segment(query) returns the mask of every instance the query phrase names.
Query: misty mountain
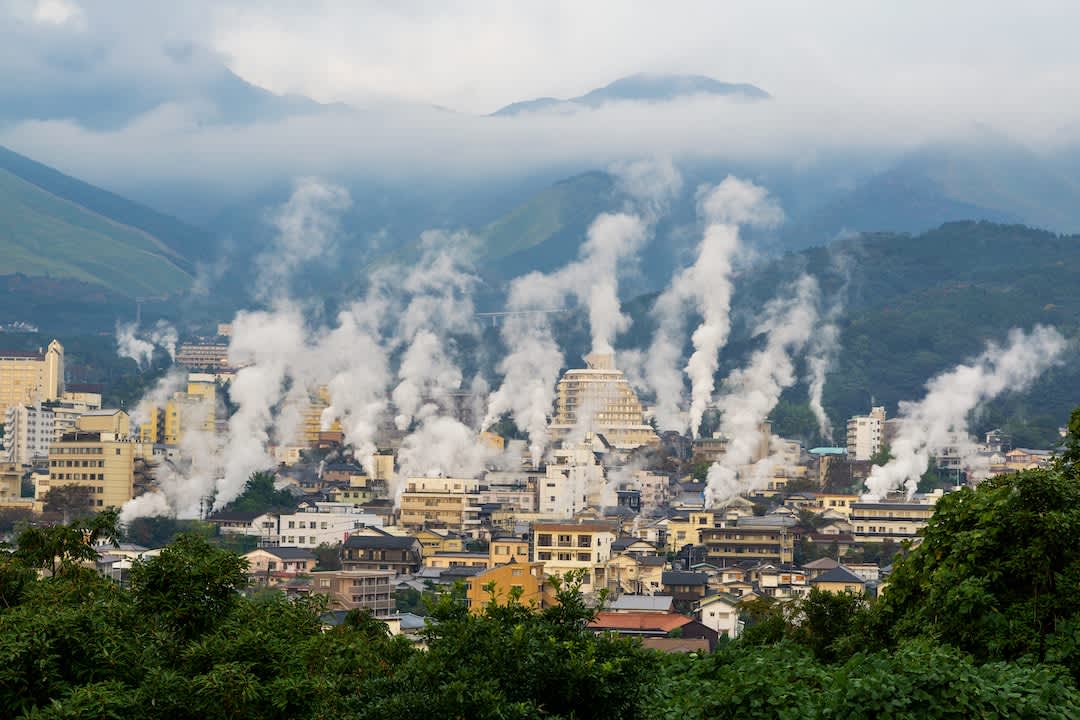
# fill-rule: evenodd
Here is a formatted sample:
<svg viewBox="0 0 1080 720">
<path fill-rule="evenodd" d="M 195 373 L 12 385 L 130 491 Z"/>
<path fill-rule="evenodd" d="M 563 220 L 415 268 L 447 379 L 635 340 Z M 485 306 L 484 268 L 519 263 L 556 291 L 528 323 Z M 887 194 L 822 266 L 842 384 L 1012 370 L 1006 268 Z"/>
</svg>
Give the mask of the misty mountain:
<svg viewBox="0 0 1080 720">
<path fill-rule="evenodd" d="M 753 85 L 744 83 L 727 83 L 700 75 L 649 74 L 641 73 L 618 79 L 603 87 L 592 90 L 580 96 L 567 99 L 545 97 L 516 102 L 503 107 L 490 115 L 495 116 L 513 116 L 530 112 L 587 108 L 596 108 L 611 102 L 628 101 L 659 103 L 696 95 L 730 96 L 748 100 L 765 100 L 771 97 L 767 92 Z"/>
<path fill-rule="evenodd" d="M 127 296 L 158 296 L 178 293 L 191 287 L 196 262 L 216 250 L 208 234 L 133 202 L 80 181 L 0 147 L 0 254 L 3 276 L 19 274 L 30 277 L 64 278 Z"/>
</svg>

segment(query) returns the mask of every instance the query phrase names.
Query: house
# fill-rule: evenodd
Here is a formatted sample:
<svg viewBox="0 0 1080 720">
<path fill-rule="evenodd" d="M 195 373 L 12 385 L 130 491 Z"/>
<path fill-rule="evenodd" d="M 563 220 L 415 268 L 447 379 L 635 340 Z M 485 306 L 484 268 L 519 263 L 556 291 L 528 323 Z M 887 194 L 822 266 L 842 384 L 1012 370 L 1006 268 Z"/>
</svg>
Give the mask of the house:
<svg viewBox="0 0 1080 720">
<path fill-rule="evenodd" d="M 306 549 L 289 547 L 267 547 L 256 549 L 244 555 L 248 562 L 248 574 L 256 579 L 285 578 L 295 577 L 310 572 L 316 563 L 315 554 Z"/>
<path fill-rule="evenodd" d="M 776 598 L 801 597 L 809 591 L 807 572 L 790 565 L 777 565 L 765 563 L 751 568 L 748 573 L 748 579 L 759 587 L 765 596 Z"/>
<path fill-rule="evenodd" d="M 661 574 L 662 594 L 668 595 L 673 598 L 676 611 L 684 612 L 690 610 L 699 600 L 705 596 L 708 583 L 708 578 L 705 574 L 685 571 L 666 571 Z"/>
<path fill-rule="evenodd" d="M 582 592 L 589 593 L 607 586 L 606 565 L 611 556 L 611 546 L 617 536 L 612 525 L 607 522 L 589 522 L 539 522 L 534 524 L 532 530 L 533 562 L 543 562 L 548 575 L 562 575 L 569 571 L 584 571 Z"/>
<path fill-rule="evenodd" d="M 694 614 L 697 620 L 717 633 L 733 639 L 738 637 L 741 633 L 743 624 L 739 619 L 738 605 L 741 599 L 728 593 L 719 593 L 700 600 Z"/>
<path fill-rule="evenodd" d="M 512 560 L 519 562 L 529 562 L 529 542 L 527 538 L 511 535 L 496 535 L 490 540 L 488 551 L 489 556 L 488 567 L 494 567 L 501 564 L 506 564 Z"/>
<path fill-rule="evenodd" d="M 702 638 L 708 640 L 710 650 L 714 648 L 718 637 L 717 633 L 700 622 L 684 615 L 675 613 L 633 612 L 618 612 L 600 611 L 588 627 L 596 632 L 613 632 L 621 635 L 640 637 L 661 637 Z"/>
<path fill-rule="evenodd" d="M 623 535 L 616 539 L 612 545 L 612 554 L 626 554 L 638 556 L 657 556 L 659 552 L 656 546 L 642 539 L 631 536 Z"/>
<path fill-rule="evenodd" d="M 840 566 L 838 561 L 828 557 L 825 557 L 803 564 L 803 568 L 808 574 L 809 579 L 812 580 L 821 574 L 827 571 L 832 570 Z"/>
<path fill-rule="evenodd" d="M 217 527 L 220 534 L 227 534 L 244 535 L 269 538 L 277 534 L 277 518 L 275 514 L 254 512 L 225 511 L 215 513 L 207 518 L 207 522 Z"/>
<path fill-rule="evenodd" d="M 484 552 L 437 552 L 429 555 L 425 553 L 423 560 L 424 567 L 442 568 L 461 567 L 474 567 L 484 569 L 489 568 L 489 554 Z"/>
<path fill-rule="evenodd" d="M 465 548 L 465 542 L 462 536 L 442 528 L 429 528 L 425 527 L 409 533 L 421 542 L 425 556 L 440 552 L 463 552 Z"/>
<path fill-rule="evenodd" d="M 686 545 L 699 545 L 703 544 L 701 532 L 716 525 L 716 514 L 710 510 L 691 510 L 683 512 L 677 512 L 668 518 L 668 549 L 673 552 L 677 552 Z"/>
<path fill-rule="evenodd" d="M 642 595 L 651 595 L 662 590 L 662 574 L 667 564 L 663 557 L 639 556 L 621 554 L 613 557 L 606 564 L 607 588 L 614 593 L 624 593 Z"/>
<path fill-rule="evenodd" d="M 610 612 L 647 612 L 670 613 L 674 611 L 672 597 L 659 595 L 652 596 L 642 595 L 622 595 L 606 605 L 606 610 Z"/>
<path fill-rule="evenodd" d="M 416 538 L 407 536 L 401 537 L 386 534 L 382 535 L 351 535 L 343 544 L 341 550 L 342 566 L 344 570 L 391 570 L 398 574 L 412 574 L 418 571 L 422 565 L 423 553 L 422 546 Z"/>
<path fill-rule="evenodd" d="M 837 593 L 847 593 L 861 595 L 865 592 L 865 581 L 842 565 L 822 573 L 809 582 L 812 587 L 823 591 Z"/>
<path fill-rule="evenodd" d="M 524 606 L 539 609 L 556 604 L 553 589 L 547 584 L 543 563 L 518 562 L 512 558 L 508 563 L 491 568 L 474 575 L 466 580 L 467 600 L 471 612 L 479 614 L 493 599 L 498 605 L 507 605 L 511 599 L 516 593 L 516 602 Z"/>
<path fill-rule="evenodd" d="M 327 596 L 330 609 L 342 610 L 367 609 L 372 615 L 382 618 L 392 614 L 395 608 L 393 597 L 394 585 L 394 572 L 389 570 L 343 570 L 313 573 L 310 592 Z"/>
</svg>

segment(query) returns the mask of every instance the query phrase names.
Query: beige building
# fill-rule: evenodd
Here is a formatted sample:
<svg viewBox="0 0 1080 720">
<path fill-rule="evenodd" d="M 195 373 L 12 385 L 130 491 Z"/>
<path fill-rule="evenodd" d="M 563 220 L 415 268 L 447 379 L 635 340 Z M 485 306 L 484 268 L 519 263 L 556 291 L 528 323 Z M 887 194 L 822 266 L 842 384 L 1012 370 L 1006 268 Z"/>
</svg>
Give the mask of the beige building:
<svg viewBox="0 0 1080 720">
<path fill-rule="evenodd" d="M 848 420 L 846 437 L 848 454 L 849 458 L 858 461 L 868 461 L 884 446 L 886 414 L 884 406 L 877 406 L 872 408 L 869 414 L 864 416 L 854 416 Z"/>
<path fill-rule="evenodd" d="M 617 448 L 628 449 L 659 441 L 655 432 L 645 421 L 642 404 L 622 371 L 615 368 L 613 354 L 593 354 L 585 357 L 587 368 L 567 370 L 557 385 L 556 411 L 549 429 L 552 440 L 580 439 L 587 432 L 602 434 L 610 444 Z"/>
<path fill-rule="evenodd" d="M 36 499 L 39 509 L 49 488 L 66 485 L 74 485 L 90 488 L 90 505 L 96 509 L 121 506 L 134 496 L 134 450 L 136 444 L 130 434 L 130 417 L 121 410 L 100 410 L 81 415 L 76 422 L 76 429 L 52 444 L 49 453 L 49 474 L 37 484 Z"/>
<path fill-rule="evenodd" d="M 478 499 L 479 483 L 476 479 L 454 478 L 434 478 L 416 477 L 407 479 L 400 501 L 400 525 L 409 528 L 419 528 L 425 526 L 443 527 L 454 532 L 465 533 L 478 530 L 480 508 Z"/>
<path fill-rule="evenodd" d="M 926 525 L 936 506 L 930 502 L 857 502 L 850 505 L 850 522 L 853 527 L 853 535 L 856 542 L 882 542 L 889 540 L 896 542 L 915 539 L 919 531 Z M 931 496 L 935 502 L 937 497 Z"/>
<path fill-rule="evenodd" d="M 175 446 L 180 444 L 186 432 L 198 430 L 211 433 L 215 432 L 217 425 L 217 386 L 213 374 L 191 373 L 188 378 L 186 391 L 177 392 L 163 406 L 151 408 L 149 420 L 139 427 L 140 442 Z"/>
<path fill-rule="evenodd" d="M 0 463 L 0 503 L 21 497 L 21 483 L 22 471 L 17 465 L 10 463 Z"/>
<path fill-rule="evenodd" d="M 228 367 L 228 344 L 223 342 L 191 342 L 181 344 L 177 352 L 176 364 L 193 369 L 203 369 L 213 371 L 224 369 Z"/>
<path fill-rule="evenodd" d="M 532 562 L 543 563 L 546 575 L 561 575 L 572 570 L 581 570 L 585 571 L 583 592 L 592 592 L 607 586 L 606 566 L 611 556 L 611 549 L 617 535 L 613 525 L 601 522 L 554 522 L 550 523 L 535 523 L 532 528 L 533 548 Z"/>
<path fill-rule="evenodd" d="M 41 402 L 61 399 L 64 392 L 64 348 L 58 340 L 52 340 L 47 349 L 29 352 L 21 351 L 0 351 L 0 417 L 5 417 L 8 408 L 14 405 L 33 405 Z"/>
<path fill-rule="evenodd" d="M 719 568 L 725 568 L 749 561 L 789 564 L 793 562 L 794 546 L 794 538 L 789 528 L 782 526 L 737 526 L 731 527 L 703 529 L 700 533 L 702 543 L 706 548 L 706 561 Z"/>
<path fill-rule="evenodd" d="M 392 581 L 395 575 L 394 571 L 366 570 L 339 570 L 341 571 L 318 572 L 312 574 L 311 592 L 328 596 L 330 610 L 368 609 L 375 617 L 385 617 L 393 614 L 395 608 L 393 596 L 394 587 Z"/>
</svg>

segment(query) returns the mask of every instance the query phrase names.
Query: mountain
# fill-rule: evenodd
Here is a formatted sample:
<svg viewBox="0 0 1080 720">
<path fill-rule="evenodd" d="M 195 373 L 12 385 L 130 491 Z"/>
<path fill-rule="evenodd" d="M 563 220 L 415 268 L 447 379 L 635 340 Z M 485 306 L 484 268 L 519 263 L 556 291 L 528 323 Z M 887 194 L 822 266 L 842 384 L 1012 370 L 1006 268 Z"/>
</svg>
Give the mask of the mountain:
<svg viewBox="0 0 1080 720">
<path fill-rule="evenodd" d="M 199 230 L 96 187 L 87 184 L 0 147 L 0 255 L 4 260 L 2 274 L 55 278 L 66 278 L 127 296 L 158 296 L 171 294 L 190 288 L 196 262 L 215 250 L 213 239 Z"/>
<path fill-rule="evenodd" d="M 702 75 L 648 74 L 643 73 L 621 78 L 603 87 L 592 90 L 580 96 L 568 99 L 545 97 L 516 102 L 494 111 L 490 116 L 513 116 L 531 112 L 567 109 L 596 108 L 612 102 L 627 101 L 658 103 L 696 95 L 730 96 L 746 100 L 765 100 L 771 97 L 767 92 L 751 84 L 722 82 Z"/>
</svg>

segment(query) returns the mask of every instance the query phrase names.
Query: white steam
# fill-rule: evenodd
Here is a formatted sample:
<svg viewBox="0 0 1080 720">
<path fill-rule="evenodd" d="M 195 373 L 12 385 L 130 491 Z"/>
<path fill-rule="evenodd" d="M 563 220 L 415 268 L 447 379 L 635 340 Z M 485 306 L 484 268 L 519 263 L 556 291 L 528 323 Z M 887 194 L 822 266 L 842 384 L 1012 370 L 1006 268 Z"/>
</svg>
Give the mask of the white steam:
<svg viewBox="0 0 1080 720">
<path fill-rule="evenodd" d="M 1020 391 L 1028 387 L 1048 368 L 1058 363 L 1066 347 L 1066 341 L 1056 329 L 1037 325 L 1029 334 L 1017 329 L 1010 330 L 1007 345 L 989 344 L 986 350 L 969 364 L 962 364 L 929 380 L 925 397 L 920 402 L 902 402 L 899 409 L 900 431 L 889 447 L 894 458 L 885 465 L 874 467 L 866 483 L 868 497 L 881 500 L 888 492 L 903 487 L 909 497 L 915 492 L 920 478 L 928 469 L 931 451 L 948 443 L 953 432 L 966 438 L 968 415 L 979 405 L 1009 391 Z"/>
<path fill-rule="evenodd" d="M 164 320 L 159 320 L 154 326 L 145 332 L 141 332 L 135 323 L 118 324 L 116 330 L 116 339 L 119 356 L 132 358 L 140 368 L 149 367 L 152 362 L 155 349 L 162 348 L 169 356 L 171 360 L 175 360 L 178 337 L 177 331 L 171 324 Z"/>
<path fill-rule="evenodd" d="M 747 366 L 733 372 L 724 382 L 729 391 L 719 399 L 720 431 L 728 439 L 725 453 L 708 471 L 705 498 L 706 507 L 721 505 L 741 493 L 751 489 L 762 473 L 751 473 L 747 478 L 740 474 L 740 468 L 752 461 L 761 439 L 760 427 L 776 405 L 783 390 L 792 385 L 796 379 L 794 359 L 804 348 L 817 321 L 819 292 L 817 283 L 811 276 L 803 275 L 795 283 L 790 297 L 773 299 L 766 307 L 764 320 L 757 327 L 755 335 L 766 335 L 765 346 L 752 355 Z"/>
</svg>

